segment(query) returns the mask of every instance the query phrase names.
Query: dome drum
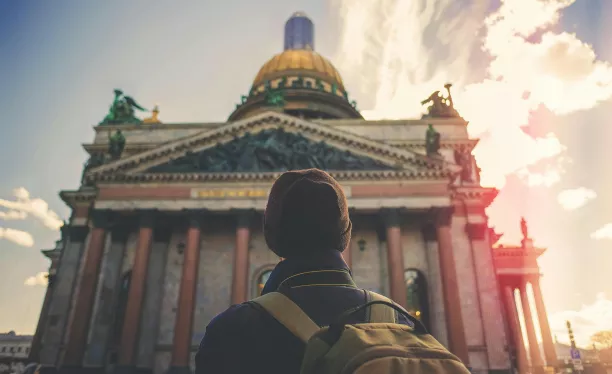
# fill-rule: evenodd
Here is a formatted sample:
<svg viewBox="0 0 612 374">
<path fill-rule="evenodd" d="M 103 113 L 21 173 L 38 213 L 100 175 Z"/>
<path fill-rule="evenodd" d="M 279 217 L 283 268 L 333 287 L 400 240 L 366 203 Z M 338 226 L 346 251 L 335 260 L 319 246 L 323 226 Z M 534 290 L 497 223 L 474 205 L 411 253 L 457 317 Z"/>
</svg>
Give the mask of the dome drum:
<svg viewBox="0 0 612 374">
<path fill-rule="evenodd" d="M 282 90 L 285 102 L 282 108 L 270 106 L 267 102 L 267 96 L 264 90 L 257 91 L 248 96 L 243 96 L 243 102 L 237 105 L 235 110 L 227 120 L 232 121 L 249 117 L 268 110 L 281 110 L 288 114 L 310 118 L 320 118 L 324 119 L 343 118 L 363 118 L 356 109 L 355 103 L 350 103 L 341 95 L 331 95 L 331 93 L 314 89 L 294 88 L 287 88 Z"/>
</svg>

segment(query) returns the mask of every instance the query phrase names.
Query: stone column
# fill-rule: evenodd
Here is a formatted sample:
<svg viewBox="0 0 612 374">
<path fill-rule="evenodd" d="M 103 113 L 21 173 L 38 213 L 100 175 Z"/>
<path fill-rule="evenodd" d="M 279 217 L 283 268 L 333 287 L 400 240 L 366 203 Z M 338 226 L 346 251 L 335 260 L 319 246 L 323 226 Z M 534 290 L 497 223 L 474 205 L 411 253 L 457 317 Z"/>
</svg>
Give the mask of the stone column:
<svg viewBox="0 0 612 374">
<path fill-rule="evenodd" d="M 53 289 L 54 280 L 57 269 L 57 258 L 52 258 L 48 273 L 48 283 L 43 302 L 38 322 L 32 342 L 30 352 L 28 358 L 29 362 L 40 362 L 40 354 L 42 335 L 48 320 L 49 306 Z"/>
<path fill-rule="evenodd" d="M 122 329 L 119 349 L 118 372 L 131 372 L 135 364 L 134 360 L 135 356 L 136 346 L 144 296 L 153 231 L 154 219 L 155 212 L 151 211 L 142 211 L 140 218 L 140 225 L 137 245 L 131 277 L 125 314 Z"/>
<path fill-rule="evenodd" d="M 190 215 L 187 232 L 186 247 L 184 252 L 184 256 L 181 282 L 179 292 L 178 305 L 175 324 L 170 373 L 190 374 L 190 350 L 192 338 L 192 331 L 198 274 L 201 234 L 201 225 L 202 213 L 194 212 Z"/>
<path fill-rule="evenodd" d="M 503 291 L 503 302 L 508 318 L 507 324 L 515 346 L 519 373 L 528 373 L 528 363 L 526 350 L 521 328 L 514 296 L 514 289 L 510 286 L 506 285 L 502 285 Z"/>
<path fill-rule="evenodd" d="M 109 222 L 109 216 L 108 212 L 102 211 L 92 211 L 91 216 L 92 228 L 88 246 L 84 255 L 84 262 L 81 281 L 76 298 L 74 313 L 74 320 L 68 334 L 68 338 L 62 367 L 68 370 L 76 369 L 78 371 L 82 364 L 87 342 L 88 333 L 91 320 L 99 275 L 100 267 L 103 255 L 106 235 Z"/>
<path fill-rule="evenodd" d="M 60 348 L 64 339 L 68 318 L 75 292 L 74 292 L 81 260 L 83 249 L 85 245 L 89 231 L 89 226 L 69 226 L 65 228 L 66 232 L 66 242 L 59 255 L 58 266 L 57 273 L 53 280 L 52 292 L 50 297 L 48 314 L 49 319 L 42 332 L 40 354 L 40 363 L 45 365 L 56 366 L 60 364 Z"/>
<path fill-rule="evenodd" d="M 250 227 L 254 213 L 253 211 L 238 211 L 237 216 L 236 241 L 234 253 L 234 261 L 232 285 L 231 304 L 239 304 L 248 300 L 248 285 L 249 263 L 249 251 Z"/>
<path fill-rule="evenodd" d="M 529 347 L 532 371 L 537 373 L 542 372 L 542 366 L 543 364 L 536 335 L 529 301 L 524 282 L 519 286 L 519 290 L 527 335 Z"/>
<path fill-rule="evenodd" d="M 390 292 L 390 298 L 400 305 L 406 308 L 406 289 L 404 273 L 404 263 L 401 239 L 400 216 L 398 209 L 383 209 L 382 211 L 386 232 L 387 257 L 388 265 Z"/>
<path fill-rule="evenodd" d="M 548 366 L 556 366 L 558 361 L 547 316 L 546 310 L 539 282 L 539 277 L 537 277 L 531 281 L 538 317 L 539 324 L 540 326 L 546 360 Z"/>
<path fill-rule="evenodd" d="M 435 216 L 436 231 L 439 245 L 439 256 L 445 306 L 449 345 L 451 352 L 461 359 L 466 366 L 469 366 L 469 356 L 462 315 L 461 310 L 460 296 L 455 261 L 453 251 L 451 231 L 452 210 L 450 209 L 441 209 L 434 212 Z"/>
<path fill-rule="evenodd" d="M 422 227 L 422 233 L 427 253 L 427 263 L 429 271 L 429 278 L 427 282 L 430 309 L 430 318 L 431 324 L 430 329 L 433 336 L 442 344 L 447 348 L 449 345 L 444 302 L 442 278 L 441 274 L 438 245 L 437 240 L 436 229 L 434 225 L 427 224 Z"/>
</svg>

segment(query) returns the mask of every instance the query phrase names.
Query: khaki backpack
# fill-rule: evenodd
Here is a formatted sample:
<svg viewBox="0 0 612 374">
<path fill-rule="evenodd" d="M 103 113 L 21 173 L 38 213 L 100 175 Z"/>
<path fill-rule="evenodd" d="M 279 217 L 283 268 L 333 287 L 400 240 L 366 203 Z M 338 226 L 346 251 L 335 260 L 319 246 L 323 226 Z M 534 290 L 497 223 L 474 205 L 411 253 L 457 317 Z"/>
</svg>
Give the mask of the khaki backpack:
<svg viewBox="0 0 612 374">
<path fill-rule="evenodd" d="M 347 311 L 334 323 L 327 327 L 321 328 L 316 324 L 294 303 L 282 293 L 272 292 L 252 300 L 262 307 L 296 336 L 306 343 L 300 374 L 400 374 L 404 373 L 417 374 L 470 374 L 468 370 L 458 358 L 452 354 L 430 335 L 422 324 L 403 309 L 385 297 L 368 291 L 368 302 L 361 306 Z M 344 323 L 347 317 L 367 307 L 368 322 L 352 325 Z M 406 315 L 415 327 L 396 323 L 396 312 Z"/>
</svg>

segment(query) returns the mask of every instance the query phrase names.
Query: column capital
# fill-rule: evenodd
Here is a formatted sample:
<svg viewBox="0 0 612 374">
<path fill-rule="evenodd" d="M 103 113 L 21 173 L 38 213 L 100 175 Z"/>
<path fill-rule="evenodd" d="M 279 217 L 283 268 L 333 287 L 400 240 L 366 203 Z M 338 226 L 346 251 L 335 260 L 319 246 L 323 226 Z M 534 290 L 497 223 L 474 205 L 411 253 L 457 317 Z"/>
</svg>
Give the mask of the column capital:
<svg viewBox="0 0 612 374">
<path fill-rule="evenodd" d="M 484 240 L 486 236 L 486 234 L 488 230 L 488 225 L 485 223 L 467 223 L 465 227 L 465 230 L 468 236 L 472 241 L 477 240 Z"/>
<path fill-rule="evenodd" d="M 156 218 L 158 218 L 159 212 L 157 209 L 146 209 L 144 210 L 140 210 L 138 211 L 139 223 L 140 227 L 153 228 L 156 222 Z"/>
<path fill-rule="evenodd" d="M 105 229 L 109 228 L 112 224 L 112 212 L 109 210 L 90 210 L 90 222 L 94 228 L 101 228 Z"/>
<path fill-rule="evenodd" d="M 237 228 L 249 228 L 253 222 L 256 216 L 256 212 L 255 209 L 234 209 L 230 211 L 236 216 Z"/>
<path fill-rule="evenodd" d="M 380 211 L 381 216 L 383 220 L 383 222 L 386 228 L 395 227 L 399 227 L 400 225 L 400 218 L 401 220 L 400 210 L 396 208 L 382 208 Z"/>
<path fill-rule="evenodd" d="M 75 242 L 84 241 L 89 231 L 89 227 L 87 226 L 66 226 L 66 225 L 62 227 L 62 230 L 69 239 L 71 241 Z"/>
<path fill-rule="evenodd" d="M 187 213 L 187 219 L 188 227 L 193 228 L 199 228 L 202 226 L 204 218 L 207 216 L 208 210 L 204 209 L 187 209 L 183 211 Z"/>
<path fill-rule="evenodd" d="M 437 227 L 450 226 L 452 219 L 454 211 L 454 207 L 438 207 L 432 208 L 428 211 L 428 220 L 433 223 Z"/>
</svg>

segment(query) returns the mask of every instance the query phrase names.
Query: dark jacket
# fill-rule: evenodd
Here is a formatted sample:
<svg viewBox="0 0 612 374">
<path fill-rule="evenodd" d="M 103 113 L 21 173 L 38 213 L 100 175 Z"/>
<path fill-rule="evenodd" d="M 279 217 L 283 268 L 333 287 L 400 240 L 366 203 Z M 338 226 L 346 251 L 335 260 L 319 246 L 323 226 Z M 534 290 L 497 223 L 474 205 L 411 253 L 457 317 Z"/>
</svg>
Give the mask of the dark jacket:
<svg viewBox="0 0 612 374">
<path fill-rule="evenodd" d="M 299 373 L 305 345 L 257 304 L 248 302 L 234 305 L 214 318 L 209 324 L 196 356 L 196 374 L 260 373 L 275 374 L 284 374 Z M 322 252 L 308 259 L 287 259 L 278 264 L 272 272 L 263 290 L 263 294 L 275 291 L 283 284 L 283 293 L 291 298 L 318 326 L 327 326 L 343 312 L 366 302 L 365 292 L 354 284 L 349 269 L 338 251 Z M 349 322 L 356 323 L 365 322 L 365 312 L 354 316 Z M 410 324 L 405 317 L 399 316 L 399 323 Z"/>
</svg>

